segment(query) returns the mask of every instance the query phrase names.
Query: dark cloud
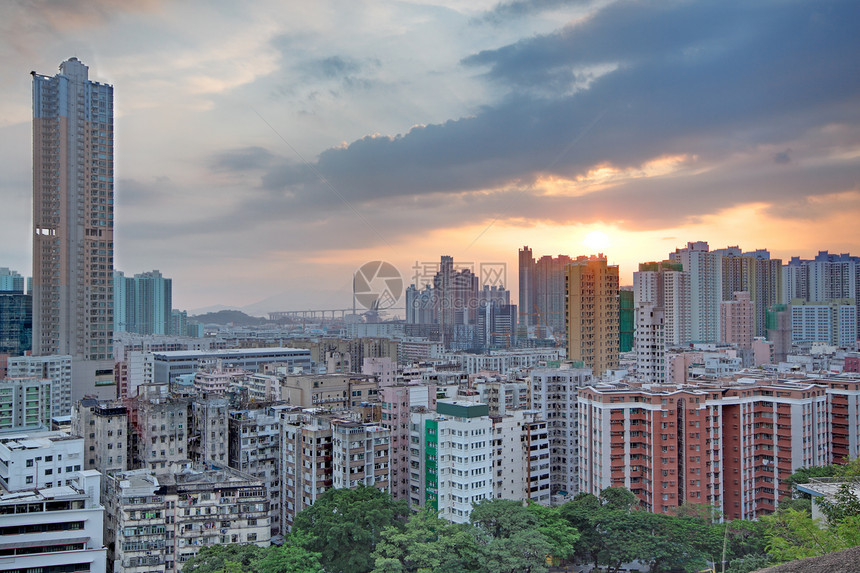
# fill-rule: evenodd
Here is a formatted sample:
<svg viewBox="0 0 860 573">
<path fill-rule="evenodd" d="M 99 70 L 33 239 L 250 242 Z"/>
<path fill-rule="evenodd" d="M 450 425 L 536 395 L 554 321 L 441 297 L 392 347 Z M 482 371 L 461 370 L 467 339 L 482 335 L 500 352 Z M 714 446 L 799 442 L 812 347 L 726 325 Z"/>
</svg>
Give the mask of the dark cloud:
<svg viewBox="0 0 860 573">
<path fill-rule="evenodd" d="M 276 159 L 272 153 L 265 149 L 260 147 L 253 146 L 244 148 L 223 151 L 215 154 L 209 158 L 209 164 L 212 169 L 216 171 L 226 171 L 243 172 L 257 170 L 270 167 Z"/>
<path fill-rule="evenodd" d="M 144 181 L 126 178 L 121 179 L 116 183 L 115 199 L 117 206 L 117 210 L 120 214 L 127 209 L 132 209 L 147 205 L 157 204 L 161 202 L 167 202 L 176 191 L 175 187 L 169 178 L 164 176 L 153 177 L 150 181 Z"/>
<path fill-rule="evenodd" d="M 784 150 L 784 151 L 776 153 L 773 158 L 774 162 L 778 164 L 786 164 L 791 162 L 790 154 L 791 150 L 789 149 Z"/>
<path fill-rule="evenodd" d="M 493 23 L 498 23 L 505 20 L 525 17 L 546 11 L 569 6 L 579 6 L 592 4 L 592 0 L 515 0 L 506 2 L 500 2 L 491 10 L 484 14 L 482 20 Z"/>
<path fill-rule="evenodd" d="M 271 92 L 273 98 L 291 97 L 302 94 L 305 99 L 314 100 L 320 95 L 319 86 L 327 86 L 325 93 L 337 97 L 351 90 L 366 90 L 380 84 L 375 75 L 382 65 L 382 61 L 375 57 L 363 57 L 359 58 L 337 54 L 324 57 L 310 56 L 303 51 L 304 40 L 300 37 L 281 35 L 271 41 L 272 47 L 280 51 L 288 65 L 302 79 L 300 84 L 293 83 L 273 86 Z M 317 86 L 314 90 L 306 93 L 302 86 Z"/>
<path fill-rule="evenodd" d="M 318 67 L 320 73 L 324 76 L 330 78 L 342 77 L 350 74 L 354 74 L 360 71 L 360 65 L 354 60 L 345 58 L 338 56 L 332 56 L 311 64 L 315 67 Z"/>
<path fill-rule="evenodd" d="M 308 225 L 335 223 L 338 229 L 361 229 L 355 244 L 436 228 L 486 221 L 575 223 L 593 220 L 615 221 L 636 229 L 657 229 L 677 225 L 742 204 L 763 202 L 802 206 L 810 195 L 836 194 L 856 188 L 856 162 L 827 160 L 826 145 L 858 145 L 860 74 L 856 73 L 860 41 L 851 24 L 860 20 L 860 4 L 839 1 L 822 6 L 805 3 L 649 3 L 619 2 L 559 31 L 465 58 L 464 65 L 482 70 L 499 89 L 500 99 L 469 117 L 414 128 L 404 134 L 366 137 L 323 152 L 311 164 L 276 157 L 262 149 L 251 154 L 272 162 L 268 166 L 249 160 L 244 151 L 223 164 L 226 171 L 265 167 L 252 201 L 215 225 L 226 232 L 254 221 L 286 220 Z M 580 197 L 549 195 L 536 184 L 541 176 L 576 179 L 601 166 L 633 170 L 666 155 L 696 158 L 672 176 L 632 178 L 613 182 Z M 811 167 L 780 160 L 812 133 L 824 143 L 818 163 Z M 333 73 L 353 73 L 349 60 L 328 62 Z M 785 207 L 777 216 L 791 216 L 792 207 Z M 840 126 L 838 136 L 827 131 L 834 125 Z M 199 222 L 199 232 L 212 224 Z"/>
</svg>

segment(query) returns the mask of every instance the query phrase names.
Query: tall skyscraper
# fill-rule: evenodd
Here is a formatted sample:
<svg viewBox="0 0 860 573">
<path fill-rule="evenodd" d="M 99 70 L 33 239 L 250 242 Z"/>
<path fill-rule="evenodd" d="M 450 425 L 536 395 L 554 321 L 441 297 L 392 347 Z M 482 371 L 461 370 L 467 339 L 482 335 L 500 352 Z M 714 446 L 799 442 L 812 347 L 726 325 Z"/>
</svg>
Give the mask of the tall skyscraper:
<svg viewBox="0 0 860 573">
<path fill-rule="evenodd" d="M 681 263 L 683 271 L 690 275 L 690 335 L 693 342 L 718 342 L 720 332 L 719 323 L 719 304 L 722 299 L 722 277 L 721 254 L 717 252 L 711 252 L 707 242 L 688 242 L 686 248 L 678 249 L 670 255 L 670 260 Z"/>
<path fill-rule="evenodd" d="M 172 279 L 164 277 L 158 270 L 136 274 L 132 278 L 125 277 L 121 271 L 114 272 L 114 298 L 115 304 L 114 315 L 115 321 L 114 330 L 118 332 L 130 332 L 146 335 L 170 335 L 172 306 Z"/>
<path fill-rule="evenodd" d="M 88 394 L 115 394 L 114 388 L 97 388 L 112 386 L 113 274 L 113 204 L 114 176 L 113 87 L 88 80 L 88 67 L 73 57 L 60 64 L 58 75 L 48 76 L 33 73 L 33 350 L 35 355 L 71 355 L 76 363 L 73 379 L 73 399 Z"/>
<path fill-rule="evenodd" d="M 25 278 L 16 272 L 4 267 L 0 271 L 0 354 L 8 354 L 12 356 L 21 356 L 32 349 L 32 295 L 24 293 Z"/>
<path fill-rule="evenodd" d="M 557 340 L 564 340 L 566 326 L 564 314 L 565 304 L 565 285 L 566 267 L 573 261 L 569 256 L 561 255 L 554 257 L 546 255 L 535 261 L 531 249 L 525 245 L 519 252 L 519 318 L 520 336 L 525 338 L 532 326 L 536 338 L 553 337 Z"/>
<path fill-rule="evenodd" d="M 762 249 L 742 254 L 737 246 L 715 251 L 722 255 L 722 301 L 732 301 L 735 292 L 747 291 L 753 304 L 754 336 L 766 336 L 766 317 L 767 309 L 781 301 L 783 288 L 782 269 L 782 259 L 771 259 L 769 251 Z"/>
<path fill-rule="evenodd" d="M 16 292 L 25 293 L 25 278 L 15 271 L 5 267 L 1 267 L 0 270 L 0 291 L 7 292 Z"/>
<path fill-rule="evenodd" d="M 455 270 L 453 258 L 449 256 L 442 256 L 439 270 L 433 278 L 433 286 L 437 295 L 436 300 L 441 335 L 445 348 L 463 350 L 474 348 L 477 344 L 477 330 L 479 279 L 470 269 Z"/>
<path fill-rule="evenodd" d="M 689 343 L 691 338 L 690 309 L 691 303 L 690 274 L 682 271 L 682 265 L 678 262 L 668 261 L 640 263 L 638 272 L 634 272 L 634 306 L 637 310 L 644 305 L 653 305 L 663 309 L 664 341 L 667 346 L 676 346 Z"/>
<path fill-rule="evenodd" d="M 617 265 L 607 265 L 607 260 L 602 254 L 597 256 L 579 257 L 567 267 L 566 277 L 567 291 L 566 308 L 568 351 L 568 357 L 573 360 L 583 362 L 584 366 L 593 370 L 595 376 L 601 375 L 611 369 L 617 368 L 619 363 L 619 310 L 618 306 L 619 276 L 619 269 Z"/>
</svg>

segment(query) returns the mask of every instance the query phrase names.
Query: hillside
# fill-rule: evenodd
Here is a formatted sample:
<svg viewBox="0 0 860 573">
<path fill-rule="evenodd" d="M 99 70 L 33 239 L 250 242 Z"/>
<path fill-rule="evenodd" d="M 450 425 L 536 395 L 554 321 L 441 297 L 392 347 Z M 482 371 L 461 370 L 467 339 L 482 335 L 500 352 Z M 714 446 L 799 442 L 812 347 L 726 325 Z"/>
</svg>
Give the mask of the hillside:
<svg viewBox="0 0 860 573">
<path fill-rule="evenodd" d="M 190 317 L 189 320 L 197 323 L 226 325 L 231 323 L 238 326 L 257 326 L 265 324 L 269 322 L 267 319 L 248 315 L 241 311 L 237 310 L 222 310 L 220 311 L 207 313 Z"/>
</svg>

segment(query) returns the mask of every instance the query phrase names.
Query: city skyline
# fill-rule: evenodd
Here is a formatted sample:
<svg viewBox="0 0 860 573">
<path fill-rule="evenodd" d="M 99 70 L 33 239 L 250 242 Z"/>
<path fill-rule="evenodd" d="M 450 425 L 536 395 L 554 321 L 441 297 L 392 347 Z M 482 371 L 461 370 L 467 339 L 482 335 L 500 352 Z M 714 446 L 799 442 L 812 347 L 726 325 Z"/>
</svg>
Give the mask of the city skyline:
<svg viewBox="0 0 860 573">
<path fill-rule="evenodd" d="M 507 262 L 507 286 L 516 294 L 517 249 L 527 244 L 538 254 L 579 256 L 603 252 L 629 285 L 638 262 L 662 259 L 689 241 L 708 241 L 712 247 L 769 248 L 774 258 L 813 257 L 818 250 L 860 253 L 858 172 L 860 79 L 852 74 L 860 44 L 850 28 L 859 8 L 848 1 L 820 7 L 782 3 L 650 6 L 620 2 L 471 2 L 284 5 L 260 1 L 247 6 L 142 2 L 127 5 L 105 2 L 0 6 L 0 170 L 6 208 L 0 218 L 0 264 L 29 275 L 32 172 L 30 70 L 53 75 L 59 63 L 75 55 L 90 68 L 90 78 L 116 86 L 116 267 L 134 273 L 157 267 L 174 280 L 174 307 L 193 309 L 220 304 L 240 307 L 269 298 L 268 310 L 349 307 L 352 272 L 367 260 L 390 260 L 407 276 L 413 264 L 451 254 L 454 260 Z M 199 25 L 192 30 L 181 23 L 192 16 Z"/>
</svg>

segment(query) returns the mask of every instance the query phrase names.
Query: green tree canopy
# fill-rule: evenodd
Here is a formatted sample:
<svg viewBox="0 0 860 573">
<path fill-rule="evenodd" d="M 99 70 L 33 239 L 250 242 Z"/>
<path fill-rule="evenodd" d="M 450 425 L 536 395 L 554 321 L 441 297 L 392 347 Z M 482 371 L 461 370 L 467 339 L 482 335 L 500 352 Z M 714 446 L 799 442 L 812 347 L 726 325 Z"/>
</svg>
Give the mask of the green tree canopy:
<svg viewBox="0 0 860 573">
<path fill-rule="evenodd" d="M 373 554 L 375 566 L 374 573 L 455 573 L 478 570 L 478 550 L 475 538 L 468 525 L 453 524 L 438 517 L 436 513 L 428 510 L 418 512 L 410 517 L 404 528 L 390 526 L 385 528 Z"/>
<path fill-rule="evenodd" d="M 229 564 L 237 565 L 246 571 L 250 570 L 253 563 L 263 555 L 266 550 L 253 544 L 228 544 L 224 545 L 216 545 L 203 547 L 196 556 L 185 562 L 182 571 L 198 573 L 223 573 L 230 569 Z"/>
<path fill-rule="evenodd" d="M 297 545 L 287 544 L 280 547 L 271 546 L 255 564 L 252 570 L 255 573 L 323 573 L 324 570 L 320 562 L 320 555 L 309 551 Z M 243 573 L 249 570 L 244 569 Z"/>
<path fill-rule="evenodd" d="M 300 545 L 310 551 L 321 555 L 320 562 L 327 571 L 358 573 L 371 571 L 374 565 L 373 553 L 384 529 L 391 526 L 402 527 L 409 509 L 405 502 L 393 500 L 390 495 L 372 487 L 361 486 L 355 489 L 330 489 L 320 496 L 313 505 L 297 514 L 294 520 L 293 531 L 301 538 Z"/>
</svg>

